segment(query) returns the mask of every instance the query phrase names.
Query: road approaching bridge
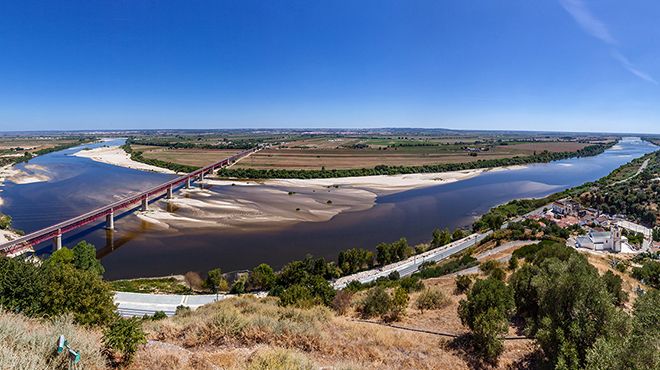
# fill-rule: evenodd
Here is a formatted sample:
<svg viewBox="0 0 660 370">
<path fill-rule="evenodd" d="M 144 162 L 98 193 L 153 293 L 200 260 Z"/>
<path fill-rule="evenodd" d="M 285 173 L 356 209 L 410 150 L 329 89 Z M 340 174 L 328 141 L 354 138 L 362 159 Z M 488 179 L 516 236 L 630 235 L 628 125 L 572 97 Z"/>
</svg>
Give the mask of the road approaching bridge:
<svg viewBox="0 0 660 370">
<path fill-rule="evenodd" d="M 147 210 L 149 200 L 165 195 L 168 200 L 172 198 L 174 190 L 181 186 L 189 188 L 194 181 L 203 181 L 205 175 L 211 174 L 218 169 L 232 164 L 240 159 L 261 149 L 260 147 L 246 150 L 207 166 L 154 187 L 135 195 L 129 196 L 118 201 L 54 225 L 42 229 L 0 245 L 0 254 L 11 256 L 19 255 L 31 249 L 42 242 L 49 240 L 53 240 L 53 251 L 62 248 L 62 235 L 105 217 L 106 229 L 114 230 L 114 213 L 120 210 L 132 208 L 141 203 L 141 210 Z"/>
</svg>

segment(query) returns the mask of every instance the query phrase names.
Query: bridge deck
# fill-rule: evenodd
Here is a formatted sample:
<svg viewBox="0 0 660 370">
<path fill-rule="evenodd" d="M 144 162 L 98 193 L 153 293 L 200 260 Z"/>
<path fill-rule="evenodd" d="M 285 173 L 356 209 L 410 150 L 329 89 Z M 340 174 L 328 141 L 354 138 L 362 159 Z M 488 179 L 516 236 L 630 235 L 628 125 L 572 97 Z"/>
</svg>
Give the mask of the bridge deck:
<svg viewBox="0 0 660 370">
<path fill-rule="evenodd" d="M 0 246 L 0 253 L 6 254 L 13 254 L 22 249 L 29 248 L 64 233 L 78 228 L 93 222 L 117 210 L 123 209 L 156 195 L 166 192 L 171 187 L 173 188 L 197 177 L 232 163 L 260 149 L 258 148 L 253 148 L 241 152 L 217 162 L 149 189 L 140 193 L 133 195 L 62 222 L 31 233 L 6 243 Z"/>
</svg>

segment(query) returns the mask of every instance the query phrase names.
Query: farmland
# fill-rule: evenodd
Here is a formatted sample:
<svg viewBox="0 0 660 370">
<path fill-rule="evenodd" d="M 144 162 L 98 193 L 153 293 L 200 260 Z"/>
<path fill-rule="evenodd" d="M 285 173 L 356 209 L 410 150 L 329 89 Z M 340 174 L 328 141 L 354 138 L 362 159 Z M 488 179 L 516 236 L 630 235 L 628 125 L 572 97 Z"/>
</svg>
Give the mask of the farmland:
<svg viewBox="0 0 660 370">
<path fill-rule="evenodd" d="M 378 132 L 327 133 L 265 131 L 198 135 L 147 135 L 132 139 L 132 149 L 143 153 L 144 158 L 199 167 L 232 154 L 237 150 L 261 144 L 269 147 L 235 164 L 235 169 L 321 170 L 371 168 L 382 165 L 389 166 L 415 166 L 462 163 L 528 156 L 541 153 L 575 152 L 595 143 L 607 141 L 612 138 L 557 136 L 533 136 L 478 133 L 442 134 L 413 131 L 386 134 Z"/>
<path fill-rule="evenodd" d="M 497 159 L 529 155 L 546 150 L 554 152 L 576 151 L 590 144 L 574 142 L 519 143 L 508 145 L 478 146 L 462 144 L 430 144 L 426 141 L 419 141 L 418 146 L 411 143 L 385 144 L 389 141 L 379 140 L 374 140 L 377 144 L 367 144 L 361 141 L 353 140 L 329 139 L 310 146 L 309 140 L 290 143 L 286 146 L 273 148 L 262 151 L 238 163 L 236 168 L 273 169 L 343 169 L 373 167 L 378 165 L 399 166 L 413 166 L 444 163 L 460 163 L 491 159 Z M 369 146 L 362 148 L 360 144 Z M 368 143 L 372 140 L 363 140 Z"/>
<path fill-rule="evenodd" d="M 87 137 L 51 136 L 34 136 L 36 137 L 24 136 L 15 137 L 9 136 L 4 136 L 0 138 L 0 165 L 11 164 L 22 160 L 31 158 L 33 156 L 47 153 L 54 150 L 62 149 L 95 139 L 91 136 Z"/>
</svg>

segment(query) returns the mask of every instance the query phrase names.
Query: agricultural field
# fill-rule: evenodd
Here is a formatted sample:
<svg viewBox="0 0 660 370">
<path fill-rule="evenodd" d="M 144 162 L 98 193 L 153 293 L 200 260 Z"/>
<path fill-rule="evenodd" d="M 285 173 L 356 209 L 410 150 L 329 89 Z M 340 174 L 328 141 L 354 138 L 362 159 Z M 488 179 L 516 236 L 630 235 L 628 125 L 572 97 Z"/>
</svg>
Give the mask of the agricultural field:
<svg viewBox="0 0 660 370">
<path fill-rule="evenodd" d="M 522 156 L 529 156 L 546 151 L 553 153 L 577 151 L 593 144 L 609 142 L 614 138 L 607 137 L 569 136 L 510 133 L 464 132 L 440 132 L 411 129 L 391 132 L 372 130 L 344 132 L 337 130 L 315 131 L 275 130 L 212 132 L 208 133 L 162 133 L 150 135 L 144 134 L 131 138 L 131 146 L 134 151 L 143 152 L 143 158 L 197 167 L 205 165 L 244 149 L 264 144 L 267 148 L 237 163 L 233 168 L 240 169 L 320 170 L 372 168 L 379 165 L 396 166 L 413 166 L 464 163 L 482 160 L 494 160 Z"/>
<path fill-rule="evenodd" d="M 335 169 L 370 168 L 378 165 L 401 166 L 415 166 L 431 164 L 472 162 L 478 160 L 497 159 L 531 155 L 546 150 L 550 152 L 572 152 L 586 147 L 590 143 L 574 142 L 505 143 L 482 144 L 477 141 L 457 143 L 437 143 L 431 140 L 405 140 L 334 138 L 332 139 L 308 139 L 291 142 L 264 150 L 245 159 L 236 164 L 235 168 L 274 169 Z"/>
<path fill-rule="evenodd" d="M 23 158 L 28 158 L 35 155 L 44 154 L 52 150 L 59 148 L 63 148 L 74 145 L 80 142 L 81 138 L 77 137 L 60 137 L 56 136 L 50 137 L 45 136 L 35 137 L 29 137 L 25 136 L 13 137 L 5 136 L 0 138 L 0 165 L 9 164 L 19 161 Z"/>
</svg>

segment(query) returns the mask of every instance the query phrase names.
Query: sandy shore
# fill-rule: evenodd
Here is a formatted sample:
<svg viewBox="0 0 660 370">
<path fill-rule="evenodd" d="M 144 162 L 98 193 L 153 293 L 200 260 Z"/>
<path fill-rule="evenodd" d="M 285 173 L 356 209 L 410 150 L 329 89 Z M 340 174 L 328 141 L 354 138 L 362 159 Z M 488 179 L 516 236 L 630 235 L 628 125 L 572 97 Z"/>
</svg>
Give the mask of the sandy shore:
<svg viewBox="0 0 660 370">
<path fill-rule="evenodd" d="M 88 158 L 98 162 L 139 170 L 146 171 L 170 174 L 175 174 L 175 172 L 168 169 L 150 165 L 132 160 L 129 155 L 120 146 L 110 146 L 106 147 L 102 147 L 86 150 L 81 150 L 71 155 L 78 157 Z"/>
</svg>

